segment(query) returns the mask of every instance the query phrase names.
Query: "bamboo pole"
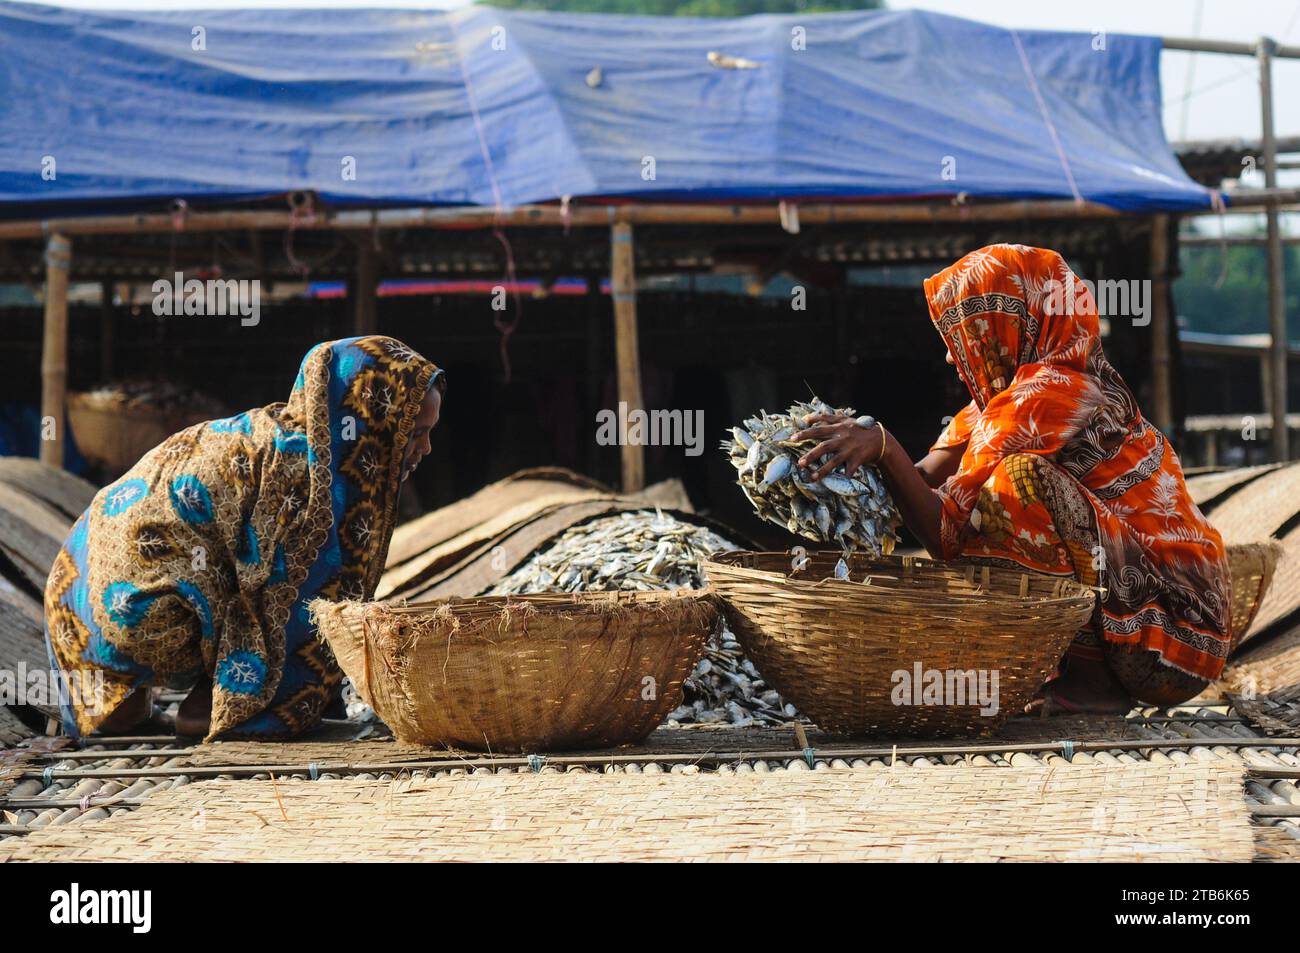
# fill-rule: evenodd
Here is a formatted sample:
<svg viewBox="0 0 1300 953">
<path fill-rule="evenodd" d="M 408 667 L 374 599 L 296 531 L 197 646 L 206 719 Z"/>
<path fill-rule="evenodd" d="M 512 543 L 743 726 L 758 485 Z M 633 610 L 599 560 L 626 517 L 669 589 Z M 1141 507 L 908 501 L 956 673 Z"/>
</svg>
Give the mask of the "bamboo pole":
<svg viewBox="0 0 1300 953">
<path fill-rule="evenodd" d="M 1290 456 L 1286 419 L 1288 388 L 1287 373 L 1287 332 L 1285 302 L 1285 272 L 1278 208 L 1270 207 L 1266 211 L 1268 252 L 1269 324 L 1271 337 L 1270 356 L 1270 394 L 1269 407 L 1274 424 L 1271 430 L 1271 449 L 1273 461 L 1287 461 Z M 1277 188 L 1277 147 L 1274 123 L 1272 80 L 1272 60 L 1278 47 L 1271 39 L 1261 38 L 1257 45 L 1262 123 L 1262 160 L 1266 188 Z"/>
<path fill-rule="evenodd" d="M 776 202 L 761 204 L 679 204 L 571 205 L 567 213 L 558 205 L 528 205 L 505 209 L 465 207 L 322 212 L 309 221 L 292 221 L 297 230 L 351 231 L 424 228 L 463 229 L 502 227 L 607 227 L 614 224 L 780 226 L 780 215 Z M 948 201 L 815 203 L 798 205 L 801 225 L 867 224 L 871 223 L 938 224 L 1125 218 L 1128 213 L 1103 205 L 1062 200 L 1029 200 L 956 204 Z M 171 213 L 159 213 L 0 222 L 0 240 L 41 238 L 55 230 L 65 235 L 170 234 L 176 229 Z M 284 230 L 292 224 L 288 211 L 242 211 L 191 212 L 185 219 L 185 232 Z M 1300 189 L 1242 190 L 1232 194 L 1228 213 L 1300 204 Z M 1179 213 L 1189 215 L 1222 214 L 1218 209 L 1204 208 Z"/>
<path fill-rule="evenodd" d="M 1257 55 L 1257 45 L 1249 43 L 1197 38 L 1163 37 L 1162 42 L 1163 49 L 1193 52 L 1203 52 L 1233 55 L 1252 56 Z M 1275 44 L 1274 56 L 1288 58 L 1300 58 L 1300 46 L 1284 46 Z"/>
<path fill-rule="evenodd" d="M 323 761 L 311 763 L 228 765 L 180 765 L 145 768 L 24 768 L 16 774 L 19 779 L 37 778 L 54 780 L 188 776 L 196 779 L 273 773 L 277 775 L 324 773 L 346 774 L 486 768 L 529 767 L 537 764 L 527 755 L 451 755 L 444 752 L 442 757 L 366 762 Z M 1257 749 L 1292 748 L 1300 746 L 1300 737 L 1233 738 L 1215 735 L 1195 737 L 1001 743 L 958 745 L 883 745 L 863 747 L 830 745 L 813 749 L 814 759 L 943 757 L 984 754 L 1005 756 L 1016 753 L 1116 751 L 1139 752 L 1221 747 L 1227 749 Z M 542 764 L 557 767 L 658 763 L 711 765 L 763 760 L 768 761 L 804 760 L 806 748 L 779 750 L 736 750 L 693 752 L 638 752 L 634 753 L 542 756 Z M 1269 772 L 1289 770 L 1271 767 L 1262 769 Z"/>
<path fill-rule="evenodd" d="M 633 233 L 631 224 L 617 223 L 611 229 L 611 294 L 614 306 L 617 383 L 620 421 L 630 418 L 632 412 L 644 409 L 640 370 Z M 641 443 L 623 439 L 621 448 L 622 470 L 622 489 L 624 493 L 633 493 L 644 489 L 644 448 Z"/>
<path fill-rule="evenodd" d="M 72 245 L 64 235 L 54 234 L 48 240 L 45 257 L 46 273 L 42 359 L 41 363 L 42 385 L 41 411 L 42 428 L 39 458 L 41 462 L 59 468 L 63 468 L 67 362 L 67 294 Z M 45 431 L 51 420 L 53 424 L 51 432 Z"/>
<path fill-rule="evenodd" d="M 372 237 L 366 234 L 358 244 L 356 267 L 352 285 L 354 297 L 353 333 L 358 336 L 373 334 L 378 331 L 377 310 L 377 293 L 378 277 L 377 258 Z"/>
<path fill-rule="evenodd" d="M 113 310 L 114 286 L 110 280 L 105 279 L 100 282 L 101 302 L 100 329 L 99 380 L 106 383 L 114 377 L 114 319 Z"/>
<path fill-rule="evenodd" d="M 1171 375 L 1171 329 L 1168 280 L 1169 270 L 1169 217 L 1160 213 L 1152 217 L 1152 229 L 1150 241 L 1150 270 L 1152 283 L 1151 306 L 1151 357 L 1153 420 L 1158 429 L 1167 435 L 1173 432 L 1173 409 Z"/>
</svg>

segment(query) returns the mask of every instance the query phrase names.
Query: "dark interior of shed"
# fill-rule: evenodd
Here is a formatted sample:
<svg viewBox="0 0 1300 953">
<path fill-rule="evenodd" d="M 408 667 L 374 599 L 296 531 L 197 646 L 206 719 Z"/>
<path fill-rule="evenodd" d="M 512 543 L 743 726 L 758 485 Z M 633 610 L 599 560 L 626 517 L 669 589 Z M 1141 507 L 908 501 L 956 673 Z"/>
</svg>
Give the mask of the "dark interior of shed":
<svg viewBox="0 0 1300 953">
<path fill-rule="evenodd" d="M 789 545 L 785 531 L 758 523 L 732 482 L 733 472 L 717 445 L 724 429 L 761 407 L 774 411 L 810 394 L 880 417 L 914 457 L 922 455 L 944 423 L 967 399 L 929 322 L 918 279 L 985 243 L 1009 239 L 1059 248 L 1082 275 L 1146 278 L 1147 237 L 1140 219 L 1092 223 L 1046 223 L 916 230 L 821 227 L 790 236 L 777 229 L 644 228 L 637 231 L 638 312 L 645 407 L 703 413 L 703 452 L 696 457 L 681 446 L 646 447 L 646 480 L 680 477 L 696 506 L 771 545 Z M 523 295 L 508 304 L 518 327 L 506 343 L 511 375 L 506 380 L 491 297 L 483 293 L 379 297 L 378 331 L 401 338 L 447 369 L 450 386 L 432 457 L 413 478 L 407 514 L 442 505 L 522 467 L 561 464 L 617 486 L 620 471 L 618 446 L 598 446 L 596 413 L 617 406 L 611 304 L 606 286 L 608 237 L 602 230 L 515 229 L 509 232 L 419 232 L 376 235 L 382 278 L 490 277 L 579 277 L 587 279 L 586 294 Z M 235 316 L 154 316 L 147 293 L 133 301 L 71 306 L 68 389 L 87 390 L 111 377 L 168 379 L 199 386 L 235 411 L 286 398 L 301 357 L 313 343 L 355 333 L 352 298 L 295 298 L 263 304 L 260 323 L 245 328 Z M 358 237 L 305 232 L 292 236 L 161 236 L 140 240 L 82 239 L 74 253 L 73 281 L 144 282 L 177 271 L 225 275 L 283 282 L 303 279 L 293 262 L 306 263 L 310 280 L 347 278 Z M 41 318 L 39 307 L 1 309 L 8 349 L 16 358 L 0 386 L 7 417 L 39 403 Z M 1113 321 L 1107 352 L 1142 400 L 1149 373 L 1149 343 L 1144 329 Z M 741 275 L 732 294 L 709 289 L 689 276 Z M 33 247 L 9 251 L 11 279 L 26 270 L 23 255 Z M 794 310 L 787 288 L 796 283 L 807 289 L 804 310 Z M 765 294 L 748 294 L 780 275 Z"/>
</svg>

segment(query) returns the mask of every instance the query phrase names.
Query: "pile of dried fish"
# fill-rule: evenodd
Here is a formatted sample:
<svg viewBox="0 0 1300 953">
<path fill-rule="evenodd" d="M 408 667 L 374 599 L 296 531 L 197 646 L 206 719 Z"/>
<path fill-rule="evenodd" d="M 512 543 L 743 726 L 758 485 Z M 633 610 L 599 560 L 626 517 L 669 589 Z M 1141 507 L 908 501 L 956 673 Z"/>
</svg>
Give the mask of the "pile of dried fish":
<svg viewBox="0 0 1300 953">
<path fill-rule="evenodd" d="M 102 406 L 121 408 L 146 408 L 166 413 L 179 412 L 217 417 L 227 412 L 222 403 L 201 391 L 183 384 L 162 380 L 127 380 L 100 387 L 86 393 L 85 399 Z"/>
<path fill-rule="evenodd" d="M 488 591 L 492 595 L 561 591 L 649 590 L 703 587 L 700 561 L 712 552 L 733 550 L 738 547 L 708 529 L 681 521 L 658 510 L 628 512 L 573 527 Z M 797 712 L 764 682 L 752 663 L 744 657 L 736 638 L 725 625 L 708 641 L 706 655 L 684 685 L 685 703 L 669 715 L 669 722 L 690 723 L 774 724 L 789 721 Z"/>
<path fill-rule="evenodd" d="M 522 594 L 526 593 L 697 588 L 704 585 L 699 572 L 699 561 L 713 552 L 737 549 L 734 545 L 708 529 L 682 522 L 658 510 L 626 512 L 573 527 L 488 591 L 488 595 Z"/>
<path fill-rule="evenodd" d="M 784 415 L 762 412 L 730 430 L 730 438 L 721 443 L 736 470 L 738 484 L 761 518 L 786 528 L 791 532 L 814 541 L 838 544 L 846 553 L 861 550 L 877 556 L 892 552 L 901 518 L 876 467 L 859 467 L 852 475 L 844 473 L 842 465 L 819 481 L 812 481 L 810 470 L 798 467 L 798 458 L 817 444 L 813 440 L 794 441 L 794 434 L 808 426 L 811 416 L 835 414 L 856 417 L 852 408 L 833 409 L 815 396 L 809 403 L 795 402 Z M 847 565 L 842 561 L 836 575 L 847 575 Z M 875 426 L 872 418 L 857 418 L 867 426 Z M 830 459 L 823 454 L 818 464 Z"/>
</svg>

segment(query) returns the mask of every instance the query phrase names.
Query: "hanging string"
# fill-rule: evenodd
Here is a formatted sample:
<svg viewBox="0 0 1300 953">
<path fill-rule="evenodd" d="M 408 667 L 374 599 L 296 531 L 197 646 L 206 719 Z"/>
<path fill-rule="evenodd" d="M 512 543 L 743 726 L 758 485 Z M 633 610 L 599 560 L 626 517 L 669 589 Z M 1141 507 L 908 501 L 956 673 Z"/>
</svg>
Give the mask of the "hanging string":
<svg viewBox="0 0 1300 953">
<path fill-rule="evenodd" d="M 1017 31 L 1013 29 L 1010 32 L 1023 68 L 1038 106 L 1044 122 L 1047 127 L 1076 204 L 1083 204 L 1083 199 L 1078 188 L 1069 163 L 1051 118 Z"/>
<path fill-rule="evenodd" d="M 517 276 L 512 248 L 502 228 L 503 202 L 489 147 L 486 138 L 471 79 L 456 36 L 452 46 L 455 51 L 482 156 L 492 191 L 494 204 L 494 216 L 493 235 L 503 248 L 506 268 L 505 281 L 514 311 L 513 317 L 505 318 L 499 312 L 494 318 L 494 325 L 500 335 L 499 346 L 504 382 L 510 383 L 512 370 L 509 355 L 509 339 L 517 328 L 522 316 L 522 307 L 517 288 Z"/>
<path fill-rule="evenodd" d="M 1228 270 L 1228 248 L 1226 230 L 1226 204 L 1221 193 L 1216 190 L 1210 190 L 1212 208 L 1216 211 L 1219 226 L 1220 238 L 1219 246 L 1221 261 L 1221 267 L 1220 272 L 1213 287 L 1217 290 L 1221 289 L 1225 281 Z"/>
<path fill-rule="evenodd" d="M 176 259 L 178 236 L 185 228 L 188 211 L 188 205 L 185 199 L 179 198 L 173 200 L 171 207 L 172 219 L 172 230 L 169 237 L 169 262 L 167 274 L 167 278 L 170 282 L 176 270 Z"/>
<path fill-rule="evenodd" d="M 290 220 L 284 236 L 284 249 L 287 260 L 291 268 L 298 272 L 303 280 L 307 279 L 309 272 L 307 264 L 297 258 L 294 252 L 294 233 L 299 226 L 311 226 L 315 220 L 315 213 L 311 198 L 304 193 L 288 193 L 287 200 L 290 210 Z M 296 195 L 301 197 L 296 200 Z"/>
</svg>

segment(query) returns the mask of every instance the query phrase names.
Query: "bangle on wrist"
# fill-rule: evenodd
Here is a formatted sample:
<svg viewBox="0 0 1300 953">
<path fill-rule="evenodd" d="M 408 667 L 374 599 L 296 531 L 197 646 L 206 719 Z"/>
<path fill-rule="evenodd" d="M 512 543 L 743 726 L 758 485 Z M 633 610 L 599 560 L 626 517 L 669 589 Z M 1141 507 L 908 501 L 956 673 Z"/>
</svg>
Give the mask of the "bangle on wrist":
<svg viewBox="0 0 1300 953">
<path fill-rule="evenodd" d="M 880 430 L 882 438 L 882 445 L 880 453 L 875 463 L 878 465 L 882 462 L 887 449 L 887 433 L 882 423 L 877 422 L 876 425 Z"/>
</svg>

